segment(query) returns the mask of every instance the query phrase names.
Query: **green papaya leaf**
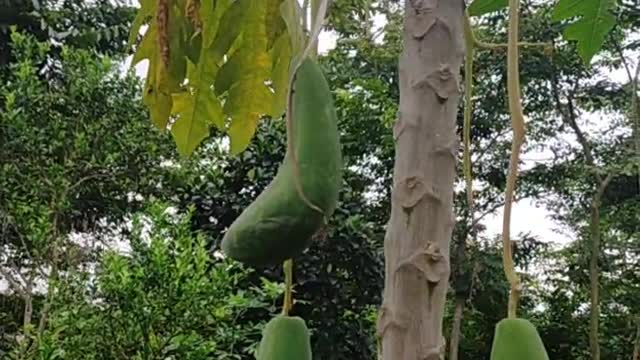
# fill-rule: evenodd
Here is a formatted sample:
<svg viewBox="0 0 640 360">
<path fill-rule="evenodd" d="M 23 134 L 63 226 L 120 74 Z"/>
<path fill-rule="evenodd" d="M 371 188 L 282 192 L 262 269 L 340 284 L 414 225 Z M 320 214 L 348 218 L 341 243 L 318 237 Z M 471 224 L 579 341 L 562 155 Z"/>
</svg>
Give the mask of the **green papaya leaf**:
<svg viewBox="0 0 640 360">
<path fill-rule="evenodd" d="M 231 4 L 231 0 L 202 0 L 200 11 L 203 24 L 203 46 L 207 48 L 211 46 L 216 37 L 221 24 L 221 19 L 228 9 Z M 224 25 L 221 29 L 225 30 Z"/>
<path fill-rule="evenodd" d="M 247 26 L 245 17 L 247 16 L 248 10 L 252 5 L 252 0 L 236 0 L 224 12 L 220 19 L 218 27 L 212 42 L 206 47 L 213 46 L 214 53 L 221 58 L 227 53 L 237 38 Z M 217 4 L 216 8 L 221 5 Z"/>
<path fill-rule="evenodd" d="M 608 34 L 615 25 L 616 20 L 614 13 L 614 9 L 616 5 L 616 0 L 560 0 L 554 9 L 552 17 L 554 21 L 561 21 L 576 17 L 577 19 L 566 28 L 564 34 L 565 39 L 577 41 L 578 52 L 585 63 L 589 63 L 592 59 L 601 49 Z"/>
<path fill-rule="evenodd" d="M 228 91 L 232 84 L 240 80 L 244 76 L 250 76 L 252 75 L 245 70 L 251 66 L 253 59 L 249 59 L 245 58 L 246 54 L 245 52 L 236 52 L 230 57 L 228 61 L 224 63 L 220 69 L 218 76 L 216 77 L 214 86 L 216 94 L 220 95 Z"/>
<path fill-rule="evenodd" d="M 291 52 L 294 57 L 301 54 L 303 52 L 305 43 L 305 33 L 301 22 L 302 16 L 302 11 L 297 0 L 284 0 L 280 7 L 280 10 L 282 17 L 286 24 L 291 43 Z"/>
<path fill-rule="evenodd" d="M 474 0 L 468 8 L 468 14 L 471 16 L 480 16 L 489 13 L 501 10 L 508 7 L 508 0 Z"/>
</svg>

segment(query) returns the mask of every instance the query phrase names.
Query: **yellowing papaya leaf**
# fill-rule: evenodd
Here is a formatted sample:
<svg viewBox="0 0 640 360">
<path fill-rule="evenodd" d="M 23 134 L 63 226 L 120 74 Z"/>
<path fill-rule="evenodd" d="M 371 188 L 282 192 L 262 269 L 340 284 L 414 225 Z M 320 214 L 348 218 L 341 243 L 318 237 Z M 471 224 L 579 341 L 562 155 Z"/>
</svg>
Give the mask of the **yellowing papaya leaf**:
<svg viewBox="0 0 640 360">
<path fill-rule="evenodd" d="M 225 111 L 231 118 L 231 125 L 228 132 L 231 140 L 231 150 L 232 154 L 237 154 L 245 150 L 252 138 L 262 117 L 272 112 L 274 97 L 272 92 L 264 82 L 267 77 L 271 66 L 271 60 L 269 56 L 266 52 L 256 53 L 249 57 L 247 54 L 250 51 L 244 50 L 237 52 L 238 56 L 246 56 L 253 59 L 252 63 L 253 67 L 247 70 L 244 75 L 235 82 L 228 91 L 228 96 L 224 106 Z"/>
<path fill-rule="evenodd" d="M 554 21 L 560 21 L 576 17 L 578 18 L 565 29 L 564 36 L 567 40 L 573 40 L 577 41 L 578 52 L 585 63 L 590 63 L 594 55 L 600 51 L 608 34 L 615 25 L 615 16 L 613 11 L 616 5 L 616 0 L 560 0 L 554 9 L 552 17 Z"/>
<path fill-rule="evenodd" d="M 152 22 L 134 56 L 132 63 L 134 65 L 145 59 L 149 60 L 148 68 L 143 97 L 143 101 L 149 108 L 152 121 L 162 130 L 166 129 L 171 112 L 172 102 L 171 94 L 180 90 L 180 85 L 186 74 L 186 61 L 183 49 L 184 47 L 182 25 L 183 18 L 177 8 L 173 7 L 170 16 L 169 28 L 171 53 L 169 68 L 165 65 L 161 58 L 161 52 L 158 42 L 158 27 L 156 23 Z"/>
<path fill-rule="evenodd" d="M 291 43 L 289 34 L 285 32 L 277 39 L 273 47 L 272 52 L 273 65 L 271 78 L 274 91 L 273 105 L 269 115 L 274 118 L 282 115 L 286 108 L 288 93 L 289 74 L 291 59 Z"/>
<path fill-rule="evenodd" d="M 171 94 L 173 86 L 170 76 L 160 57 L 160 51 L 156 42 L 157 32 L 155 25 L 152 25 L 148 30 L 145 35 L 133 58 L 132 64 L 134 65 L 145 59 L 149 59 L 148 69 L 144 88 L 143 101 L 149 108 L 152 121 L 162 130 L 166 129 L 169 120 L 172 104 Z"/>
<path fill-rule="evenodd" d="M 231 116 L 231 125 L 228 132 L 231 140 L 231 152 L 236 155 L 247 147 L 254 134 L 261 117 L 271 111 L 273 96 L 266 83 L 269 78 L 272 66 L 272 62 L 267 49 L 266 14 L 266 1 L 251 1 L 246 4 L 246 13 L 244 33 L 249 34 L 243 38 L 242 45 L 232 56 L 238 58 L 233 62 L 239 65 L 233 70 L 236 75 L 234 83 L 229 88 L 224 111 Z M 220 77 L 226 64 L 220 70 Z"/>
<path fill-rule="evenodd" d="M 220 101 L 212 91 L 211 85 L 216 77 L 218 68 L 215 57 L 210 54 L 211 49 L 201 53 L 197 63 L 188 62 L 188 87 L 192 90 L 188 92 L 182 92 L 173 96 L 173 109 L 172 113 L 178 117 L 171 130 L 180 153 L 184 156 L 189 156 L 209 134 L 209 130 L 211 123 L 224 131 L 224 115 Z"/>
<path fill-rule="evenodd" d="M 267 0 L 266 28 L 267 34 L 267 49 L 270 49 L 281 34 L 287 30 L 286 24 L 283 19 L 281 15 L 280 8 L 284 0 Z"/>
<path fill-rule="evenodd" d="M 508 7 L 508 0 L 474 0 L 469 6 L 467 11 L 470 16 L 480 16 L 489 13 L 501 10 Z"/>
<path fill-rule="evenodd" d="M 262 79 L 258 78 L 246 79 L 232 87 L 229 92 L 229 98 L 225 104 L 225 110 L 230 113 L 232 120 L 228 133 L 230 138 L 230 149 L 232 154 L 238 154 L 246 149 L 254 135 L 260 120 L 270 109 L 273 100 L 273 96 L 269 89 L 265 86 Z"/>
<path fill-rule="evenodd" d="M 141 26 L 146 22 L 148 18 L 152 17 L 155 13 L 157 9 L 157 2 L 153 0 L 139 0 L 140 10 L 138 11 L 134 20 L 131 27 L 128 42 L 126 47 L 129 49 L 132 47 L 136 40 L 140 30 Z"/>
<path fill-rule="evenodd" d="M 185 92 L 173 94 L 172 98 L 173 102 L 173 106 L 172 113 L 178 116 L 171 128 L 171 132 L 175 140 L 178 150 L 182 156 L 190 156 L 200 143 L 208 136 L 211 123 L 217 121 L 217 125 L 224 124 L 222 108 L 218 99 L 210 89 L 196 89 L 194 93 Z"/>
</svg>

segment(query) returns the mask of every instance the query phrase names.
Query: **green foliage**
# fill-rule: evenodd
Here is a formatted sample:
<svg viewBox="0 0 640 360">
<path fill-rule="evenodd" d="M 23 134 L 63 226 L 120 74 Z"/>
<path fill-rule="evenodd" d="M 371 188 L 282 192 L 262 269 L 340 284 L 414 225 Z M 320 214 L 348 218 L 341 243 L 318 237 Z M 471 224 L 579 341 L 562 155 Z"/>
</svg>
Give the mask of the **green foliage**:
<svg viewBox="0 0 640 360">
<path fill-rule="evenodd" d="M 603 45 L 608 34 L 617 22 L 613 12 L 616 6 L 616 0 L 560 0 L 554 9 L 553 20 L 558 21 L 574 18 L 578 18 L 565 29 L 564 35 L 567 40 L 577 40 L 579 52 L 584 62 L 588 63 L 592 60 L 593 56 L 599 52 Z"/>
<path fill-rule="evenodd" d="M 616 5 L 616 0 L 558 0 L 553 11 L 553 20 L 557 22 L 565 20 L 577 18 L 572 23 L 568 25 L 564 31 L 564 38 L 567 40 L 572 40 L 577 42 L 578 51 L 582 59 L 586 64 L 590 63 L 592 59 L 602 48 L 607 36 L 611 31 L 616 23 L 616 19 L 614 12 Z M 475 0 L 468 6 L 468 12 L 470 16 L 480 16 L 507 8 L 508 6 L 508 0 Z"/>
<path fill-rule="evenodd" d="M 281 296 L 281 288 L 269 291 L 267 287 L 237 288 L 250 273 L 235 263 L 219 259 L 209 252 L 206 238 L 190 231 L 190 214 L 172 214 L 166 206 L 157 204 L 135 217 L 131 234 L 127 239 L 131 249 L 110 250 L 100 258 L 95 278 L 85 271 L 74 271 L 60 281 L 52 307 L 49 327 L 42 337 L 38 358 L 56 358 L 45 356 L 48 347 L 54 348 L 59 357 L 69 359 L 205 359 L 248 358 L 254 351 L 263 325 L 262 321 L 244 320 L 249 313 L 258 312 L 268 316 L 277 310 L 274 306 L 275 298 Z"/>
<path fill-rule="evenodd" d="M 468 10 L 468 14 L 471 16 L 480 16 L 489 13 L 504 9 L 504 8 L 508 7 L 508 0 L 475 0 L 469 5 Z"/>
<path fill-rule="evenodd" d="M 303 38 L 296 0 L 251 1 L 247 0 L 195 2 L 181 0 L 170 2 L 167 24 L 157 21 L 158 2 L 144 0 L 131 29 L 131 41 L 142 25 L 148 23 L 149 27 L 135 53 L 133 65 L 148 59 L 148 68 L 143 98 L 149 108 L 153 122 L 162 130 L 170 128 L 180 153 L 188 157 L 209 134 L 212 126 L 229 134 L 232 154 L 237 154 L 246 149 L 254 134 L 260 120 L 265 116 L 280 117 L 284 111 L 288 89 L 289 67 L 292 57 L 299 53 Z M 188 14 L 187 7 L 197 3 L 197 21 Z"/>
<path fill-rule="evenodd" d="M 154 179 L 163 169 L 159 166 L 163 158 L 173 156 L 170 148 L 161 146 L 163 136 L 141 120 L 146 116 L 143 107 L 132 103 L 139 88 L 136 78 L 129 76 L 123 77 L 109 59 L 99 57 L 93 52 L 64 48 L 59 65 L 59 72 L 47 79 L 40 76 L 39 69 L 52 50 L 49 44 L 36 42 L 32 37 L 19 33 L 12 33 L 16 61 L 9 66 L 10 72 L 0 81 L 0 94 L 3 110 L 0 114 L 0 216 L 2 236 L 18 264 L 33 267 L 37 265 L 28 261 L 27 251 L 46 262 L 60 234 L 98 230 L 100 221 L 121 221 L 125 211 L 141 204 L 128 193 L 147 192 L 155 187 Z"/>
<path fill-rule="evenodd" d="M 98 0 L 89 2 L 82 0 L 68 0 L 64 1 L 50 0 L 27 1 L 21 0 L 5 0 L 0 3 L 0 70 L 15 60 L 12 50 L 11 32 L 9 27 L 16 27 L 18 31 L 31 34 L 40 41 L 52 40 L 57 50 L 47 55 L 56 60 L 60 53 L 60 45 L 78 49 L 91 50 L 114 57 L 123 55 L 128 30 L 135 14 L 135 8 L 128 5 L 129 1 Z M 45 72 L 56 71 L 55 67 L 44 67 Z"/>
</svg>

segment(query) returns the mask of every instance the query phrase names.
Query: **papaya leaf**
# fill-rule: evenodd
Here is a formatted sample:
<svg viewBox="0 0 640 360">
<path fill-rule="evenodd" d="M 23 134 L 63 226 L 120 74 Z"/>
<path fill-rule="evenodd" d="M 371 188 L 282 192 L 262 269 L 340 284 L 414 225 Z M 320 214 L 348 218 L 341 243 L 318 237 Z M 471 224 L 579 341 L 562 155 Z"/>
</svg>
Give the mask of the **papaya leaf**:
<svg viewBox="0 0 640 360">
<path fill-rule="evenodd" d="M 161 130 L 165 130 L 167 126 L 171 112 L 172 102 L 171 94 L 180 90 L 180 86 L 186 74 L 186 59 L 184 53 L 184 43 L 182 35 L 182 23 L 183 19 L 176 7 L 172 7 L 172 11 L 169 22 L 170 44 L 171 50 L 169 68 L 162 61 L 161 51 L 158 41 L 158 28 L 156 23 L 152 22 L 133 58 L 132 66 L 145 59 L 149 61 L 143 97 L 143 102 L 149 107 L 152 120 Z"/>
<path fill-rule="evenodd" d="M 228 132 L 230 137 L 232 154 L 238 154 L 247 147 L 255 132 L 261 117 L 271 111 L 273 96 L 266 84 L 271 72 L 272 64 L 267 48 L 266 15 L 266 1 L 250 1 L 245 8 L 246 14 L 244 32 L 251 36 L 243 37 L 242 46 L 220 70 L 220 76 L 225 71 L 233 72 L 235 80 L 228 90 L 228 97 L 225 103 L 225 111 L 231 118 L 231 125 Z M 236 64 L 232 69 L 228 63 Z M 225 67 L 232 70 L 224 70 Z"/>
<path fill-rule="evenodd" d="M 291 61 L 291 43 L 289 34 L 285 32 L 277 39 L 273 47 L 272 52 L 273 65 L 272 74 L 272 86 L 274 90 L 274 97 L 272 109 L 269 115 L 273 117 L 280 117 L 286 108 L 288 91 L 289 72 Z"/>
<path fill-rule="evenodd" d="M 601 49 L 608 34 L 615 25 L 616 19 L 613 11 L 616 5 L 616 0 L 560 0 L 554 9 L 552 17 L 553 21 L 561 21 L 576 17 L 577 19 L 566 28 L 564 32 L 565 39 L 577 41 L 578 52 L 585 63 L 590 63 L 592 59 Z"/>
<path fill-rule="evenodd" d="M 188 85 L 191 90 L 172 95 L 173 105 L 172 114 L 178 116 L 171 130 L 179 151 L 184 156 L 190 156 L 197 147 L 209 134 L 209 130 L 211 123 L 223 131 L 224 127 L 224 115 L 220 101 L 213 92 L 210 85 L 215 79 L 218 69 L 214 57 L 207 52 L 202 52 L 198 63 L 188 63 Z"/>
<path fill-rule="evenodd" d="M 237 0 L 229 6 L 221 17 L 219 23 L 213 42 L 206 47 L 213 47 L 214 54 L 218 57 L 222 58 L 229 50 L 236 40 L 237 38 L 248 25 L 246 22 L 245 17 L 247 16 L 248 10 L 252 5 L 252 0 Z"/>
<path fill-rule="evenodd" d="M 186 53 L 185 54 L 187 58 L 192 62 L 196 62 L 199 60 L 202 49 L 202 34 L 198 32 L 199 33 L 194 33 L 194 35 L 186 39 L 185 49 Z"/>
<path fill-rule="evenodd" d="M 280 5 L 280 10 L 282 17 L 286 24 L 290 38 L 291 44 L 291 52 L 294 57 L 299 55 L 303 52 L 305 44 L 305 33 L 301 22 L 302 16 L 302 11 L 297 0 L 286 0 Z"/>
<path fill-rule="evenodd" d="M 203 36 L 203 46 L 207 48 L 211 46 L 216 36 L 221 23 L 221 18 L 225 13 L 231 4 L 231 0 L 202 0 L 200 10 L 203 23 L 202 38 Z M 223 26 L 222 30 L 226 30 Z"/>
<path fill-rule="evenodd" d="M 134 65 L 145 59 L 149 60 L 148 67 L 143 96 L 143 101 L 149 108 L 152 121 L 162 130 L 166 129 L 170 114 L 172 105 L 171 93 L 172 83 L 169 74 L 160 57 L 160 50 L 156 42 L 157 32 L 155 25 L 152 25 L 148 30 L 145 35 L 133 58 L 132 65 Z"/>
<path fill-rule="evenodd" d="M 266 28 L 267 34 L 267 48 L 269 49 L 273 47 L 275 42 L 283 32 L 287 30 L 286 24 L 280 13 L 280 7 L 284 0 L 267 0 Z"/>
<path fill-rule="evenodd" d="M 243 56 L 247 55 L 242 52 L 237 52 L 230 57 L 228 61 L 224 63 L 220 69 L 218 76 L 216 77 L 214 86 L 216 94 L 220 95 L 228 91 L 232 84 L 240 80 L 244 74 L 244 76 L 251 76 L 251 73 L 246 73 L 246 68 L 251 66 L 252 59 L 248 59 Z"/>
<path fill-rule="evenodd" d="M 246 148 L 254 135 L 262 116 L 281 116 L 285 109 L 291 72 L 291 60 L 294 53 L 301 54 L 304 49 L 306 36 L 302 25 L 301 11 L 296 0 L 200 0 L 199 12 L 202 28 L 186 17 L 186 0 L 172 0 L 167 36 L 163 39 L 165 56 L 169 55 L 169 61 L 163 61 L 156 15 L 157 7 L 154 0 L 139 0 L 143 3 L 135 25 L 137 29 L 150 18 L 150 25 L 134 56 L 134 65 L 145 59 L 149 60 L 143 101 L 149 108 L 153 122 L 163 130 L 167 128 L 171 117 L 176 120 L 171 127 L 171 132 L 181 155 L 189 156 L 209 134 L 210 127 L 214 125 L 222 130 L 226 129 L 231 141 L 231 152 L 236 155 Z M 220 99 L 219 95 L 224 95 L 224 107 Z"/>
<path fill-rule="evenodd" d="M 264 85 L 262 79 L 260 77 L 245 80 L 232 87 L 229 92 L 229 98 L 225 104 L 225 111 L 231 114 L 232 122 L 228 132 L 230 139 L 231 154 L 236 155 L 245 150 L 253 137 L 262 116 L 269 111 L 273 100 L 273 96 L 269 89 Z"/>
<path fill-rule="evenodd" d="M 190 86 L 201 89 L 209 88 L 216 78 L 219 68 L 214 57 L 210 55 L 211 51 L 209 48 L 209 50 L 202 52 L 199 61 L 196 63 L 189 63 L 188 70 L 188 77 Z"/>
<path fill-rule="evenodd" d="M 468 14 L 471 16 L 480 16 L 489 13 L 501 10 L 508 7 L 508 0 L 475 0 L 469 5 L 468 10 Z"/>
<path fill-rule="evenodd" d="M 128 41 L 127 46 L 126 44 L 127 49 L 130 49 L 136 41 L 138 35 L 141 27 L 147 20 L 154 15 L 157 10 L 157 2 L 153 0 L 140 0 L 140 5 L 141 7 L 136 16 L 132 24 Z"/>
<path fill-rule="evenodd" d="M 173 106 L 172 113 L 179 116 L 171 128 L 171 132 L 175 140 L 179 153 L 184 156 L 189 156 L 204 139 L 208 137 L 210 125 L 213 120 L 220 128 L 223 123 L 223 113 L 222 108 L 218 99 L 211 90 L 206 89 L 196 89 L 193 94 L 186 92 L 173 94 L 172 98 L 173 102 Z"/>
</svg>

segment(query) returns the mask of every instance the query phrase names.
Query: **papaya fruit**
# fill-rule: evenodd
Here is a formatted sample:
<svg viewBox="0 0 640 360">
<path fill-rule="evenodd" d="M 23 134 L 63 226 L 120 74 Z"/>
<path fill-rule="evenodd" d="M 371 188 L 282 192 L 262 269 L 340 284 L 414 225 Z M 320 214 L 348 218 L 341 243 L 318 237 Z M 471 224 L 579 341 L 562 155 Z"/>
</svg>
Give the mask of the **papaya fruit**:
<svg viewBox="0 0 640 360">
<path fill-rule="evenodd" d="M 294 317 L 283 315 L 279 315 L 268 322 L 263 331 L 257 354 L 257 360 L 311 360 L 312 356 L 309 331 L 303 319 L 299 317 Z"/>
<path fill-rule="evenodd" d="M 229 228 L 222 240 L 222 250 L 228 256 L 236 260 L 255 267 L 275 265 L 299 255 L 310 245 L 312 237 L 336 209 L 342 180 L 342 156 L 334 101 L 327 82 L 319 65 L 312 58 L 307 58 L 301 64 L 296 72 L 292 87 L 293 91 L 291 104 L 292 130 L 287 129 L 287 151 L 275 177 L 259 196 L 239 215 Z M 294 148 L 297 158 L 297 170 L 294 156 L 289 150 Z M 299 188 L 308 202 L 300 196 Z"/>
<path fill-rule="evenodd" d="M 500 321 L 496 326 L 490 359 L 493 360 L 550 360 L 543 343 L 534 325 L 526 319 L 516 318 L 508 318 Z"/>
</svg>

